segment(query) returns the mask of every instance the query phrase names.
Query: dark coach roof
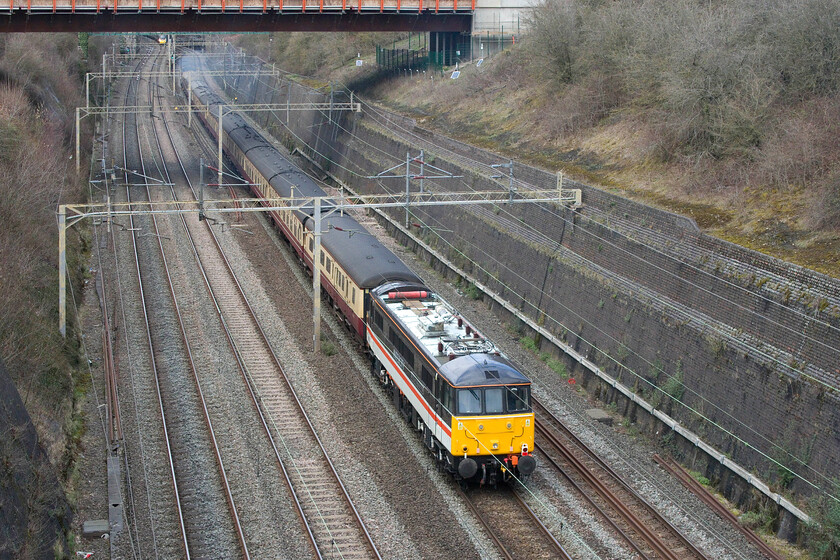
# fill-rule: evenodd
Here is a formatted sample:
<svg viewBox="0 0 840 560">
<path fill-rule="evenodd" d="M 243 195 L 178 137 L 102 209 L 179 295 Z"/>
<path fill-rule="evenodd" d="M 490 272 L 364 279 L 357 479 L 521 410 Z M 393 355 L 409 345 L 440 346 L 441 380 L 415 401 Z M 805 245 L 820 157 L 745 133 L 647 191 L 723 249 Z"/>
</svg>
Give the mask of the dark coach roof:
<svg viewBox="0 0 840 560">
<path fill-rule="evenodd" d="M 381 244 L 355 220 L 348 216 L 333 215 L 322 220 L 322 246 L 348 274 L 358 286 L 364 289 L 374 288 L 386 282 L 395 280 L 422 283 L 419 277 L 414 273 L 393 253 Z M 306 223 L 307 230 L 313 229 L 314 219 L 310 218 Z"/>
<path fill-rule="evenodd" d="M 444 364 L 439 368 L 439 372 L 454 386 L 475 386 L 530 383 L 530 380 L 512 366 L 504 357 L 479 353 L 458 357 Z"/>
</svg>

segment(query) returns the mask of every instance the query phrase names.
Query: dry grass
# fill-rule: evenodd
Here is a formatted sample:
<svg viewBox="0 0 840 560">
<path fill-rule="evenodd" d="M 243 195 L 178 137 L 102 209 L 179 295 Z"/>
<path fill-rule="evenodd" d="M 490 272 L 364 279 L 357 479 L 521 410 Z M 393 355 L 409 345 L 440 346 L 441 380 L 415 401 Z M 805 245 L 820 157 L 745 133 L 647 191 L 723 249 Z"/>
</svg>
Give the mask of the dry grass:
<svg viewBox="0 0 840 560">
<path fill-rule="evenodd" d="M 691 216 L 707 232 L 840 278 L 840 259 L 836 239 L 840 232 L 840 121 L 840 93 L 824 89 L 787 96 L 782 91 L 771 95 L 751 80 L 728 94 L 726 106 L 715 108 L 708 122 L 697 124 L 692 113 L 679 105 L 673 107 L 652 90 L 644 96 L 638 83 L 632 82 L 633 95 L 629 95 L 628 78 L 594 70 L 569 83 L 546 78 L 546 68 L 533 62 L 533 46 L 525 39 L 512 50 L 487 61 L 479 68 L 463 65 L 460 79 L 393 79 L 366 92 L 384 104 L 417 118 L 420 124 L 458 138 L 551 169 L 561 169 L 582 180 L 617 190 L 627 196 Z"/>
<path fill-rule="evenodd" d="M 79 63 L 73 41 L 64 36 L 40 36 L 8 35 L 0 39 L 3 48 L 0 57 L 0 219 L 0 286 L 0 354 L 37 426 L 54 464 L 59 464 L 65 445 L 64 427 L 70 406 L 75 347 L 66 347 L 57 332 L 57 231 L 55 214 L 59 203 L 80 200 L 80 183 L 75 176 L 71 154 L 72 108 L 80 103 L 78 76 L 75 71 Z M 79 247 L 71 234 L 70 250 Z"/>
</svg>

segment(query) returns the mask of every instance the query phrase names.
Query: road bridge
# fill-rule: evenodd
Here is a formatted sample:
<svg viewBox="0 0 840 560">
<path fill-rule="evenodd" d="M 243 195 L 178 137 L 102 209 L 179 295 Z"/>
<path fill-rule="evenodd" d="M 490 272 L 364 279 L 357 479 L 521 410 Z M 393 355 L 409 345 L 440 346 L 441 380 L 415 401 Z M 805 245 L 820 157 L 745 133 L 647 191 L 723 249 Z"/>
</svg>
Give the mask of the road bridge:
<svg viewBox="0 0 840 560">
<path fill-rule="evenodd" d="M 146 31 L 153 32 L 224 31 L 230 32 L 305 31 L 417 31 L 470 32 L 477 0 L 11 0 L 4 6 L 0 2 L 0 32 L 76 32 L 81 31 L 114 32 Z"/>
</svg>

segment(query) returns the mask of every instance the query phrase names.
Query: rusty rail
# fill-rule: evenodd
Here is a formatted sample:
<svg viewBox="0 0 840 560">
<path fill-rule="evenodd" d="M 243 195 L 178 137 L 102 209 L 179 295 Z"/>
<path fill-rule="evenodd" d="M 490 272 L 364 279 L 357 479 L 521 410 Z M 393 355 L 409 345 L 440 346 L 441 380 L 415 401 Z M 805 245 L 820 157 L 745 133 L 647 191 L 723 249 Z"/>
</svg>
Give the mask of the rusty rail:
<svg viewBox="0 0 840 560">
<path fill-rule="evenodd" d="M 728 522 L 740 532 L 751 542 L 768 558 L 772 560 L 785 560 L 782 556 L 770 547 L 753 531 L 741 524 L 735 516 L 677 463 L 672 459 L 666 459 L 655 453 L 654 460 L 674 476 L 681 483 L 720 516 L 723 520 Z"/>
</svg>

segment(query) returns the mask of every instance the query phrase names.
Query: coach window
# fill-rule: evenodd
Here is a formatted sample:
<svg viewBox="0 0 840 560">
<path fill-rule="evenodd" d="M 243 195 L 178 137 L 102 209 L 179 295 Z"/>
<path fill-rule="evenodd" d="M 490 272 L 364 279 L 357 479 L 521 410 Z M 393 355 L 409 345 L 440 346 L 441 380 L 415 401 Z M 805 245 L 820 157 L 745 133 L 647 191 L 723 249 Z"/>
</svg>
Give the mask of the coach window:
<svg viewBox="0 0 840 560">
<path fill-rule="evenodd" d="M 485 414 L 496 414 L 504 412 L 503 391 L 503 388 L 500 387 L 496 388 L 485 388 Z"/>
<path fill-rule="evenodd" d="M 468 414 L 481 414 L 481 389 L 459 389 L 457 392 L 458 413 L 463 415 Z"/>
<path fill-rule="evenodd" d="M 325 263 L 325 256 L 323 251 L 321 251 L 320 256 L 320 260 L 322 267 Z"/>
<path fill-rule="evenodd" d="M 351 295 L 352 293 L 352 303 L 355 304 L 355 298 L 356 290 L 354 286 L 352 289 Z"/>
<path fill-rule="evenodd" d="M 328 274 L 331 273 L 332 267 L 332 260 L 328 257 L 327 256 L 326 263 L 326 270 Z"/>
<path fill-rule="evenodd" d="M 414 355 L 410 346 L 400 337 L 398 347 L 399 351 L 406 363 L 410 368 L 414 369 Z"/>
</svg>

